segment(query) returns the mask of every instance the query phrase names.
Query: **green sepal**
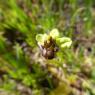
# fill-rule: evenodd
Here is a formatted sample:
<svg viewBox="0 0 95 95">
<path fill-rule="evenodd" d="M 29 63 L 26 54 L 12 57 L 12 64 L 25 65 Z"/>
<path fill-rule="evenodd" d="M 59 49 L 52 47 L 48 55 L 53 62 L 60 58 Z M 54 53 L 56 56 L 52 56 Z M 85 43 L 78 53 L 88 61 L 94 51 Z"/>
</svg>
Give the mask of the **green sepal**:
<svg viewBox="0 0 95 95">
<path fill-rule="evenodd" d="M 54 39 L 58 38 L 60 36 L 59 33 L 58 29 L 54 28 L 56 29 L 51 30 L 50 32 L 50 36 Z"/>
</svg>

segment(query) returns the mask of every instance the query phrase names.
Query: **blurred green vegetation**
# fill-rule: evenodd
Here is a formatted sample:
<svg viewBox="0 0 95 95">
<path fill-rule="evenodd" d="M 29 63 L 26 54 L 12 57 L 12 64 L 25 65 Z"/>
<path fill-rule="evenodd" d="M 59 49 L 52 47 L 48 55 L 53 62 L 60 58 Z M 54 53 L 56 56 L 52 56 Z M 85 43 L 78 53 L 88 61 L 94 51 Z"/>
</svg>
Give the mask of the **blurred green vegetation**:
<svg viewBox="0 0 95 95">
<path fill-rule="evenodd" d="M 95 0 L 0 0 L 0 95 L 95 95 L 95 32 Z M 37 44 L 35 36 L 38 34 L 49 33 L 53 28 L 57 28 L 60 32 L 61 35 L 71 38 L 73 43 L 70 49 L 62 50 L 58 50 L 60 51 L 54 59 L 50 60 L 48 60 L 41 56 L 41 54 Z"/>
</svg>

